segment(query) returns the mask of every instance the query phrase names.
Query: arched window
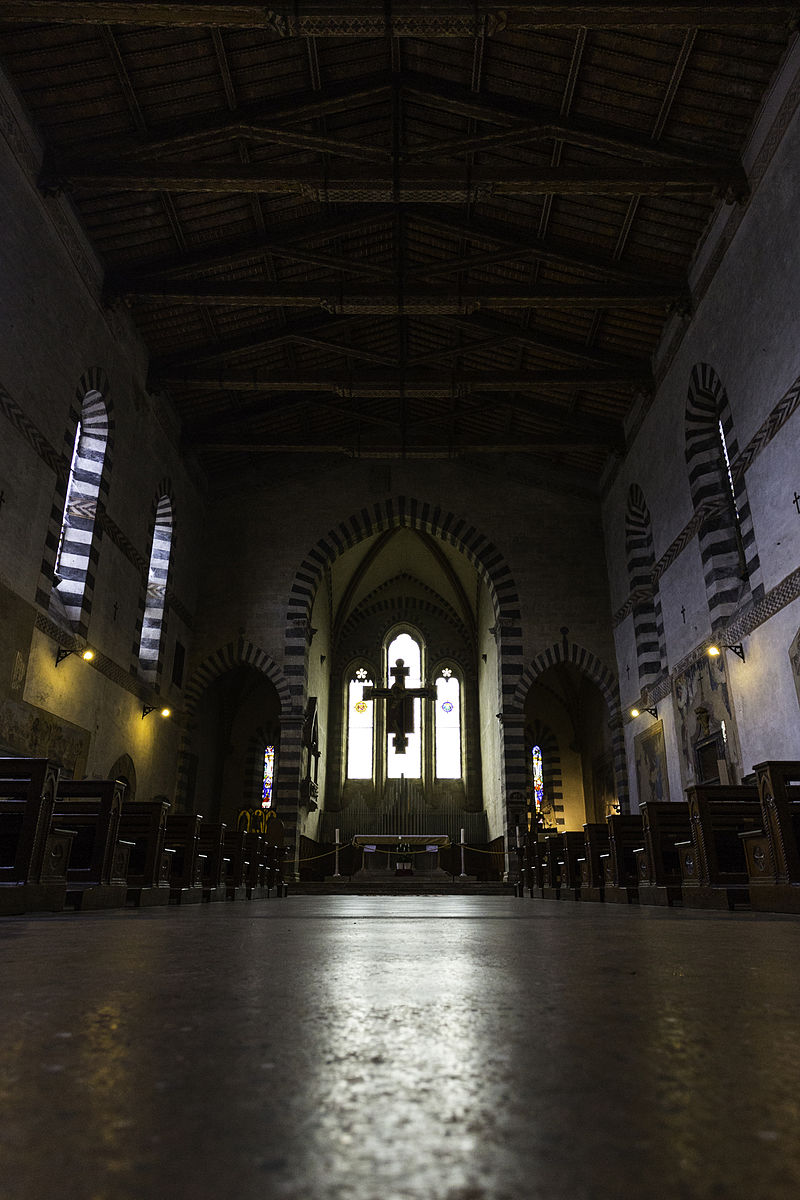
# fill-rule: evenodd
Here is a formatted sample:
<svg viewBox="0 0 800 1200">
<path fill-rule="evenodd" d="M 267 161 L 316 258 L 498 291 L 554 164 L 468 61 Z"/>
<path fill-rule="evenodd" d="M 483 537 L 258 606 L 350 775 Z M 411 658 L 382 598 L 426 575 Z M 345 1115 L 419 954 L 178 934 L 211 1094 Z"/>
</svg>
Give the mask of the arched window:
<svg viewBox="0 0 800 1200">
<path fill-rule="evenodd" d="M 462 668 L 454 661 L 443 660 L 434 671 L 434 685 L 427 685 L 425 640 L 416 628 L 405 626 L 390 629 L 383 639 L 382 670 L 378 671 L 366 660 L 356 660 L 344 673 L 344 729 L 346 733 L 343 761 L 346 781 L 370 781 L 381 786 L 388 780 L 421 780 L 426 784 L 442 781 L 462 781 L 464 776 L 463 730 L 464 709 Z M 404 692 L 426 687 L 427 697 L 391 695 L 392 688 L 402 679 Z M 374 688 L 378 699 L 364 698 L 364 688 Z"/>
<path fill-rule="evenodd" d="M 435 774 L 437 779 L 460 779 L 462 774 L 461 755 L 461 724 L 460 681 L 450 665 L 442 667 L 438 674 L 435 683 L 437 693 L 435 707 Z"/>
<path fill-rule="evenodd" d="M 397 706 L 387 701 L 386 732 L 386 778 L 401 778 L 416 779 L 421 777 L 422 765 L 421 700 L 417 697 L 404 701 L 405 728 L 412 731 L 405 733 L 406 743 L 404 754 L 396 746 L 397 735 L 392 726 L 401 715 Z M 422 685 L 422 645 L 409 632 L 403 632 L 394 637 L 387 647 L 386 658 L 389 677 L 394 682 L 399 670 L 403 671 L 405 687 L 413 690 Z"/>
<path fill-rule="evenodd" d="M 747 596 L 758 599 L 763 595 L 761 572 L 743 470 L 737 470 L 736 462 L 739 452 L 727 393 L 715 371 L 707 364 L 697 364 L 692 371 L 686 409 L 686 459 L 693 505 L 699 518 L 698 535 L 712 628 L 724 623 Z"/>
<path fill-rule="evenodd" d="M 101 393 L 91 390 L 84 397 L 74 439 L 55 566 L 56 590 L 69 620 L 80 632 L 85 633 L 84 604 L 90 572 L 96 517 L 108 437 L 108 419 L 106 407 Z"/>
<path fill-rule="evenodd" d="M 544 788 L 543 761 L 541 749 L 539 745 L 532 746 L 532 795 L 534 807 L 537 814 L 541 814 L 544 801 Z"/>
<path fill-rule="evenodd" d="M 261 805 L 263 809 L 268 809 L 272 807 L 273 797 L 273 790 L 275 771 L 275 745 L 267 745 L 264 751 Z"/>
<path fill-rule="evenodd" d="M 531 725 L 526 730 L 526 742 L 528 749 L 528 824 L 529 830 L 536 823 L 546 828 L 559 827 L 565 825 L 561 760 L 558 741 L 550 728 L 536 717 Z"/>
<path fill-rule="evenodd" d="M 649 511 L 641 488 L 635 484 L 630 487 L 626 517 L 626 546 L 630 584 L 633 601 L 632 613 L 633 617 L 639 680 L 642 687 L 654 682 L 666 666 L 663 621 L 660 596 L 653 578 L 655 560 Z"/>
<path fill-rule="evenodd" d="M 148 574 L 148 579 L 139 650 L 139 659 L 142 676 L 152 683 L 156 681 L 161 665 L 161 654 L 163 641 L 166 594 L 173 530 L 172 504 L 168 495 L 162 495 L 157 503 Z"/>
<path fill-rule="evenodd" d="M 351 672 L 347 687 L 347 779 L 371 779 L 373 775 L 374 751 L 374 701 L 362 699 L 364 686 L 373 686 L 374 682 L 367 665 L 358 665 Z"/>
</svg>

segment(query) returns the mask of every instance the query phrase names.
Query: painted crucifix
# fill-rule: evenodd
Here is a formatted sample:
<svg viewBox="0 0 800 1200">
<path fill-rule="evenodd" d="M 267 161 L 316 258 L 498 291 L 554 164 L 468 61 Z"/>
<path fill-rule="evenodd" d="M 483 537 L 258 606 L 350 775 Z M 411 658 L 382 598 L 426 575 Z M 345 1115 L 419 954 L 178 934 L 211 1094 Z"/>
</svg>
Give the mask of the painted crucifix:
<svg viewBox="0 0 800 1200">
<path fill-rule="evenodd" d="M 362 695 L 363 700 L 385 700 L 387 704 L 386 715 L 386 723 L 387 733 L 393 735 L 393 747 L 396 753 L 405 754 L 408 743 L 408 735 L 414 733 L 414 706 L 413 702 L 415 698 L 435 700 L 437 695 L 435 686 L 425 686 L 417 688 L 406 688 L 405 679 L 409 673 L 409 668 L 405 666 L 403 658 L 397 658 L 395 666 L 388 671 L 394 681 L 390 687 L 384 688 L 365 686 Z"/>
</svg>

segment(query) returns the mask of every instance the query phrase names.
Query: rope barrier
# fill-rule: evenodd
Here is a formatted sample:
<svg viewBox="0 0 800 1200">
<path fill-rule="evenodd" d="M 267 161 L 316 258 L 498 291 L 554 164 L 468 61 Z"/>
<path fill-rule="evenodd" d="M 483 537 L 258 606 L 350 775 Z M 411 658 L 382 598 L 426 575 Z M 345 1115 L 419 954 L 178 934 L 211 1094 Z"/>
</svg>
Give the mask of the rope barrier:
<svg viewBox="0 0 800 1200">
<path fill-rule="evenodd" d="M 369 853 L 380 853 L 388 856 L 399 853 L 406 857 L 429 853 L 427 849 L 403 851 L 398 850 L 397 847 L 377 848 Z M 464 848 L 471 853 L 491 855 L 504 855 L 503 849 L 484 850 L 464 844 Z M 334 848 L 313 856 L 298 858 L 298 863 L 315 861 L 321 858 L 331 856 L 336 853 Z M 461 843 L 452 843 L 447 847 L 437 847 L 437 850 L 448 849 L 461 850 Z M 353 845 L 349 842 L 339 844 L 339 849 Z M 354 847 L 360 849 L 364 847 Z"/>
</svg>

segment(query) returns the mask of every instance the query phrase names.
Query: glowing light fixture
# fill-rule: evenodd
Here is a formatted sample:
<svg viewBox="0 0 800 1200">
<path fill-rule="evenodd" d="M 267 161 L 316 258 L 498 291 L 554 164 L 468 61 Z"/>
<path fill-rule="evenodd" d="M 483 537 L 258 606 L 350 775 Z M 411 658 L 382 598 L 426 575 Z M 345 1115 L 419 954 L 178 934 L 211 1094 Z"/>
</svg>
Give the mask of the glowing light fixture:
<svg viewBox="0 0 800 1200">
<path fill-rule="evenodd" d="M 144 704 L 142 711 L 142 719 L 143 719 L 159 707 L 156 705 L 150 705 Z M 167 706 L 160 708 L 160 714 L 163 718 L 167 718 L 171 716 L 171 709 Z"/>
<path fill-rule="evenodd" d="M 720 648 L 717 644 L 712 644 L 707 647 L 707 654 L 712 658 L 720 656 L 721 652 Z"/>
<path fill-rule="evenodd" d="M 68 657 L 79 652 L 75 649 L 69 648 L 62 646 L 58 646 L 55 664 L 57 666 Z M 83 661 L 89 662 L 93 660 L 95 656 L 95 652 L 87 646 L 83 651 L 80 651 L 80 656 Z"/>
<path fill-rule="evenodd" d="M 649 713 L 653 718 L 657 718 L 657 708 L 654 706 L 650 707 L 646 706 L 642 709 L 635 707 L 630 708 L 630 716 L 635 719 L 641 715 L 642 711 Z"/>
</svg>

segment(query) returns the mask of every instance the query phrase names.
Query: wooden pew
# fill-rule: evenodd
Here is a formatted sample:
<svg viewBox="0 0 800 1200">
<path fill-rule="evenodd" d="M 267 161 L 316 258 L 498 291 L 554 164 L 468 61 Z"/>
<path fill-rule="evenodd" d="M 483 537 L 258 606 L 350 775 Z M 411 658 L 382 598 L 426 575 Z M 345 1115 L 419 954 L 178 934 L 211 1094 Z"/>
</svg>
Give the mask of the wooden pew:
<svg viewBox="0 0 800 1200">
<path fill-rule="evenodd" d="M 251 898 L 248 890 L 247 881 L 250 863 L 245 844 L 246 833 L 243 829 L 236 830 L 226 829 L 224 836 L 224 850 L 227 861 L 225 878 L 226 898 L 231 901 L 240 898 Z"/>
<path fill-rule="evenodd" d="M 617 814 L 608 816 L 609 850 L 599 855 L 604 877 L 604 902 L 633 903 L 638 901 L 637 865 L 634 856 L 635 850 L 641 847 L 643 838 L 642 817 L 638 814 Z"/>
<path fill-rule="evenodd" d="M 561 884 L 561 897 L 580 900 L 581 892 L 581 873 L 579 862 L 585 855 L 585 840 L 583 832 L 567 831 L 562 834 L 563 843 L 559 858 L 559 864 Z"/>
<path fill-rule="evenodd" d="M 203 818 L 200 814 L 167 814 L 165 826 L 165 847 L 174 852 L 170 867 L 170 903 L 181 904 L 200 903 L 203 898 L 203 868 L 205 856 L 200 851 L 200 828 Z"/>
<path fill-rule="evenodd" d="M 171 862 L 176 851 L 165 848 L 165 834 L 166 818 L 169 807 L 168 801 L 134 801 L 123 806 L 120 822 L 120 836 L 133 843 L 129 861 L 127 903 L 136 907 L 155 906 L 169 903 L 170 896 Z"/>
<path fill-rule="evenodd" d="M 640 904 L 671 906 L 682 901 L 680 856 L 675 843 L 690 840 L 691 832 L 688 802 L 671 802 L 651 801 L 642 804 L 640 814 L 642 818 L 644 845 L 634 851 Z"/>
<path fill-rule="evenodd" d="M 607 822 L 584 823 L 584 854 L 582 859 L 578 859 L 580 874 L 581 900 L 603 901 L 604 897 L 605 880 L 601 858 L 609 849 L 609 828 Z"/>
<path fill-rule="evenodd" d="M 74 831 L 75 836 L 66 875 L 67 881 L 66 905 L 77 910 L 100 909 L 125 906 L 128 887 L 127 875 L 132 844 L 120 837 L 120 823 L 126 787 L 123 782 L 110 780 L 61 780 L 58 786 L 52 818 L 54 826 Z"/>
<path fill-rule="evenodd" d="M 761 911 L 800 913 L 800 761 L 767 761 L 756 765 L 755 770 L 761 813 L 762 828 L 740 834 L 746 859 L 751 907 Z"/>
<path fill-rule="evenodd" d="M 205 856 L 202 869 L 202 888 L 203 900 L 207 902 L 224 900 L 226 896 L 226 877 L 228 862 L 224 842 L 227 824 L 219 822 L 208 822 L 204 820 L 199 828 L 199 852 Z"/>
<path fill-rule="evenodd" d="M 15 915 L 32 911 L 62 911 L 66 896 L 66 872 L 75 834 L 52 826 L 52 817 L 59 777 L 59 766 L 45 759 L 0 758 L 0 915 Z"/>
<path fill-rule="evenodd" d="M 750 900 L 746 855 L 740 834 L 761 827 L 761 809 L 756 786 L 705 785 L 689 787 L 686 792 L 691 826 L 691 841 L 677 842 L 681 871 L 683 906 L 688 907 L 733 909 L 736 904 L 748 904 Z"/>
<path fill-rule="evenodd" d="M 564 834 L 547 834 L 544 840 L 543 878 L 541 893 L 543 899 L 559 899 L 561 892 L 561 858 L 563 853 L 564 839 Z"/>
</svg>

